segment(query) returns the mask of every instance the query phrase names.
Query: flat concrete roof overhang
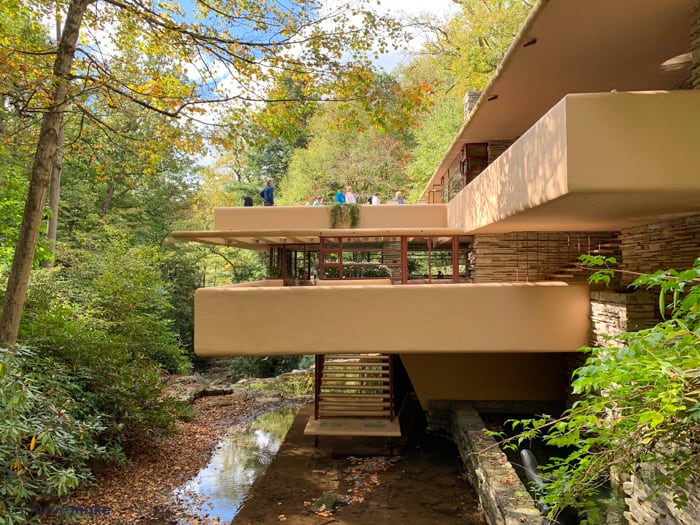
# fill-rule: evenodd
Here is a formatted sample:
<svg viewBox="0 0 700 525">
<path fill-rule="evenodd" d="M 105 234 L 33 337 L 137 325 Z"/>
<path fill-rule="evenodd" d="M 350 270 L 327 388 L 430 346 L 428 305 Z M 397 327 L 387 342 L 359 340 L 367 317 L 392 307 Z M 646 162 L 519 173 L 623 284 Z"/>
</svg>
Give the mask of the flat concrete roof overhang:
<svg viewBox="0 0 700 525">
<path fill-rule="evenodd" d="M 458 159 L 463 144 L 503 139 L 515 139 L 524 133 L 567 93 L 673 89 L 689 75 L 689 68 L 665 69 L 662 64 L 672 58 L 690 52 L 691 13 L 698 0 L 540 0 L 533 8 L 529 17 L 465 123 L 457 135 L 424 191 L 424 196 Z"/>
<path fill-rule="evenodd" d="M 465 234 L 462 229 L 447 227 L 447 205 L 364 205 L 360 207 L 359 222 L 354 229 L 345 224 L 338 228 L 330 228 L 331 219 L 329 206 L 249 207 L 215 208 L 215 230 L 173 232 L 172 236 L 178 239 L 258 250 L 265 250 L 270 245 L 293 244 L 318 244 L 320 237 L 358 237 L 370 240 L 383 237 L 418 236 L 434 236 L 447 237 Z"/>
<path fill-rule="evenodd" d="M 301 230 L 296 229 L 278 230 L 213 230 L 172 232 L 172 236 L 181 240 L 194 241 L 203 243 L 236 247 L 262 251 L 273 245 L 310 245 L 319 244 L 320 238 L 345 237 L 363 238 L 369 241 L 379 240 L 389 237 L 414 236 L 418 237 L 427 236 L 447 237 L 458 236 L 463 236 L 464 232 L 459 228 L 392 228 L 388 229 L 369 229 L 365 230 L 349 229 Z"/>
<path fill-rule="evenodd" d="M 700 90 L 685 91 L 635 92 L 568 95 L 558 103 L 448 204 L 448 224 L 470 234 L 521 231 L 610 231 L 700 214 Z"/>
<path fill-rule="evenodd" d="M 589 291 L 587 285 L 569 285 L 557 282 L 546 283 L 381 285 L 371 283 L 341 286 L 280 287 L 266 282 L 197 289 L 195 296 L 195 352 L 201 356 L 325 354 L 350 352 L 369 353 L 378 351 L 401 354 L 435 352 L 453 353 L 534 352 L 572 352 L 587 343 L 589 334 Z"/>
</svg>

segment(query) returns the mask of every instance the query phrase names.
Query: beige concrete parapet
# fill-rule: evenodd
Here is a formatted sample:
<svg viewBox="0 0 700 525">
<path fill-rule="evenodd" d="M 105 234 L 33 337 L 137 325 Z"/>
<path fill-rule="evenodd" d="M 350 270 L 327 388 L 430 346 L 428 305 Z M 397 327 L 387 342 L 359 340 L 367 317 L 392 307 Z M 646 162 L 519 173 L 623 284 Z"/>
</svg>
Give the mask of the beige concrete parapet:
<svg viewBox="0 0 700 525">
<path fill-rule="evenodd" d="M 297 354 L 312 354 L 354 352 L 416 353 L 435 352 L 451 353 L 472 352 L 571 352 L 587 343 L 589 331 L 589 294 L 587 285 L 570 285 L 555 282 L 537 283 L 424 285 L 367 285 L 323 286 L 322 282 L 318 287 L 217 287 L 198 289 L 195 296 L 195 352 L 201 356 Z"/>
<path fill-rule="evenodd" d="M 251 207 L 215 208 L 215 230 L 280 230 L 285 229 L 308 230 L 324 230 L 330 228 L 330 206 L 276 206 L 272 207 Z M 361 205 L 360 209 L 358 229 L 417 228 L 446 228 L 446 205 L 430 205 L 418 204 L 414 205 Z M 349 228 L 345 224 L 342 228 Z"/>
<path fill-rule="evenodd" d="M 549 231 L 614 230 L 697 214 L 700 210 L 700 91 L 666 91 L 578 94 L 568 95 L 558 103 L 448 204 L 448 227 L 464 228 L 466 233 L 499 233 L 513 231 Z"/>
</svg>

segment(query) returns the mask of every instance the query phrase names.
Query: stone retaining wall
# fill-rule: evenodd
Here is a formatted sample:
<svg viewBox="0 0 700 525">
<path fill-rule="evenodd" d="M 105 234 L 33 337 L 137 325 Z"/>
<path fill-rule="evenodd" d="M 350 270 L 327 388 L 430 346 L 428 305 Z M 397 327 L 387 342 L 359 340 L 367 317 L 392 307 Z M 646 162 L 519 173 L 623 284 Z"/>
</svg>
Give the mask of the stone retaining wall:
<svg viewBox="0 0 700 525">
<path fill-rule="evenodd" d="M 450 409 L 451 433 L 463 460 L 469 481 L 477 492 L 488 524 L 493 525 L 542 525 L 542 517 L 533 500 L 504 453 L 493 438 L 482 433 L 485 425 L 478 413 L 469 402 L 451 402 Z"/>
</svg>

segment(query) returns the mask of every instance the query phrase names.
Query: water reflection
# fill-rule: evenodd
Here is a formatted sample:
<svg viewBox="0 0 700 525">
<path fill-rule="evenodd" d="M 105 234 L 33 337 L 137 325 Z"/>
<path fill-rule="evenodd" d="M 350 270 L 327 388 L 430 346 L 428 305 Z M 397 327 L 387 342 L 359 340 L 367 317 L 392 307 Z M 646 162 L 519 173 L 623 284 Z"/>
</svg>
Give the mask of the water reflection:
<svg viewBox="0 0 700 525">
<path fill-rule="evenodd" d="M 245 500 L 249 489 L 257 477 L 265 472 L 278 450 L 299 409 L 287 407 L 259 416 L 249 427 L 237 429 L 228 433 L 214 452 L 208 465 L 176 492 L 176 498 L 186 506 L 193 515 L 203 520 L 218 516 L 220 521 L 230 521 L 235 517 Z"/>
</svg>

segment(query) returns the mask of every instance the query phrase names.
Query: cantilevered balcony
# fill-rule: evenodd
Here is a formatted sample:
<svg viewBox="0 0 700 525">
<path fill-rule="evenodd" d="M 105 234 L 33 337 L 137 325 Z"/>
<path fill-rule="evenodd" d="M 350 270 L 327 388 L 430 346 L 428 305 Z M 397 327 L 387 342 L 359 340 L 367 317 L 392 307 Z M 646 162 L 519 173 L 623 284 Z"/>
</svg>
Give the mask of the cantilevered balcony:
<svg viewBox="0 0 700 525">
<path fill-rule="evenodd" d="M 536 283 L 425 285 L 392 285 L 388 279 L 381 281 L 359 281 L 355 284 L 339 281 L 343 286 L 329 284 L 305 287 L 282 287 L 279 281 L 198 289 L 195 296 L 195 352 L 201 356 L 360 353 L 376 352 L 405 354 L 436 353 L 555 353 L 575 351 L 587 342 L 589 333 L 589 294 L 587 286 L 554 282 Z"/>
<path fill-rule="evenodd" d="M 364 205 L 360 208 L 358 225 L 352 226 L 348 223 L 332 225 L 330 206 L 291 206 L 215 208 L 214 230 L 174 232 L 173 236 L 180 239 L 232 246 L 263 251 L 270 245 L 297 244 L 318 244 L 321 236 L 332 237 L 376 237 L 400 235 L 460 235 L 461 229 L 447 228 L 447 218 L 446 205 L 387 205 Z"/>
<path fill-rule="evenodd" d="M 698 214 L 700 206 L 700 91 L 662 91 L 568 95 L 558 103 L 448 204 L 448 226 L 464 229 L 465 233 L 493 233 L 515 231 L 573 231 L 614 230 Z"/>
</svg>

